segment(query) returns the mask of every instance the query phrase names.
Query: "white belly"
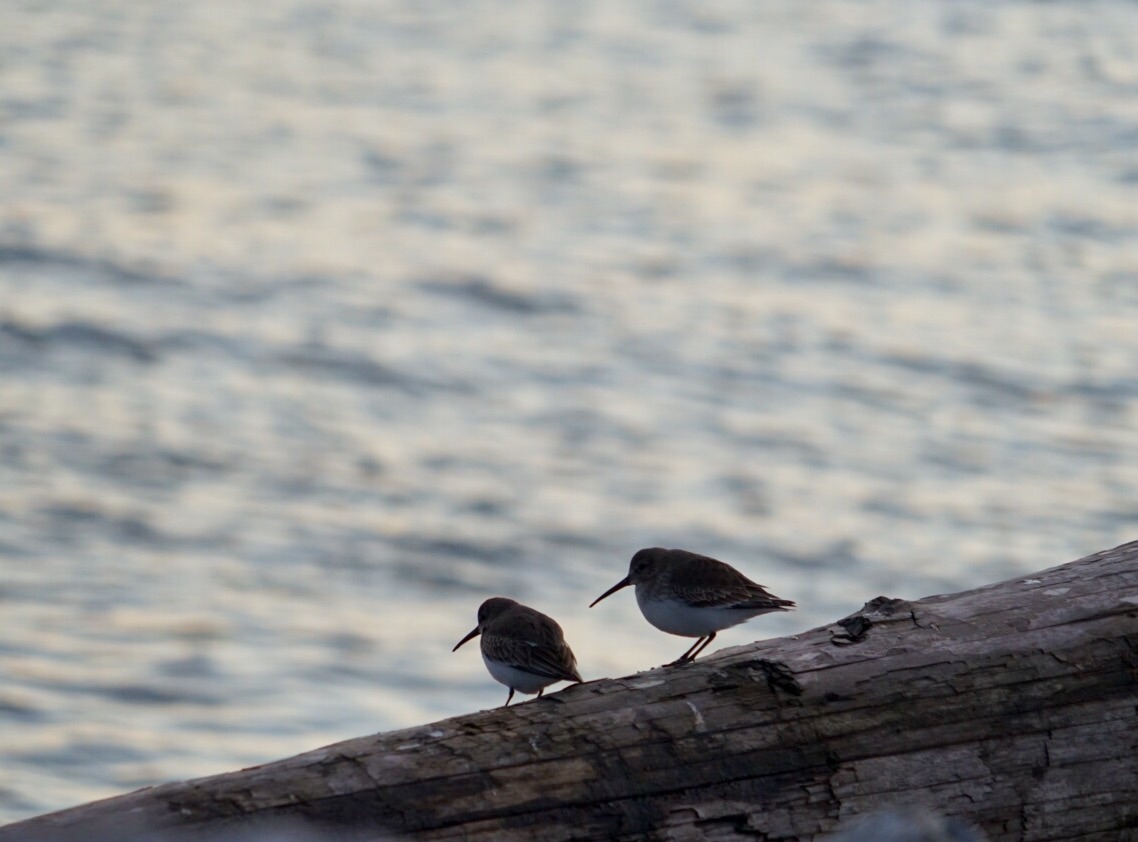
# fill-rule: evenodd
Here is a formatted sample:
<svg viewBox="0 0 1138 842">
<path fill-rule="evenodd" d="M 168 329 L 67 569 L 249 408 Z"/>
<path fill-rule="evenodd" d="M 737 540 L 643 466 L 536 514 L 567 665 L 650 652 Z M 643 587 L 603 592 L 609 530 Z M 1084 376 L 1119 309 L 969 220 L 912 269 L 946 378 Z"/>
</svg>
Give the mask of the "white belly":
<svg viewBox="0 0 1138 842">
<path fill-rule="evenodd" d="M 559 680 L 533 674 L 501 662 L 493 660 L 483 654 L 483 660 L 486 667 L 493 678 L 500 683 L 516 691 L 527 694 L 533 694 Z"/>
<path fill-rule="evenodd" d="M 640 587 L 636 587 L 637 602 L 644 617 L 656 628 L 675 635 L 698 638 L 739 624 L 766 611 L 756 611 L 752 609 L 739 609 L 710 607 L 706 608 L 696 608 L 674 600 L 650 600 L 645 598 Z"/>
</svg>

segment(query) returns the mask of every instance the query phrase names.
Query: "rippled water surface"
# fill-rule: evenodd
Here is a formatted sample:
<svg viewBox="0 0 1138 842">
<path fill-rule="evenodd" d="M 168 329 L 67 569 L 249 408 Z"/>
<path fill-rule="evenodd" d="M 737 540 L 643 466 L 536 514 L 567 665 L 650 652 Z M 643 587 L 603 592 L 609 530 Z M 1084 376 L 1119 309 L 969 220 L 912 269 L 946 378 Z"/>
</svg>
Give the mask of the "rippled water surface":
<svg viewBox="0 0 1138 842">
<path fill-rule="evenodd" d="M 801 607 L 721 634 L 720 646 L 827 624 L 879 594 L 916 598 L 1017 576 L 1137 537 L 1138 521 L 1138 36 L 1133 4 L 867 2 L 415 3 L 277 0 L 256 3 L 6 2 L 0 9 L 0 817 L 9 821 L 148 784 L 240 768 L 347 738 L 498 705 L 506 698 L 471 647 L 450 654 L 486 595 L 511 595 L 559 618 L 587 679 L 629 673 L 675 658 L 687 644 L 648 627 L 627 591 L 590 610 L 587 603 L 623 576 L 631 552 L 645 545 L 681 546 L 721 557 Z"/>
</svg>

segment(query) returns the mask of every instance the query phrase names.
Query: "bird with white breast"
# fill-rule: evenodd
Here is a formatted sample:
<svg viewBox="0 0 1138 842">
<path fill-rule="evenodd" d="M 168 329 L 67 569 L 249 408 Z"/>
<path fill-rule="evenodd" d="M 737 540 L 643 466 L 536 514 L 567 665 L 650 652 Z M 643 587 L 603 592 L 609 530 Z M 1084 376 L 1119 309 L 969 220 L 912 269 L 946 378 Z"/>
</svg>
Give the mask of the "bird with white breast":
<svg viewBox="0 0 1138 842">
<path fill-rule="evenodd" d="M 789 610 L 795 607 L 795 603 L 775 596 L 731 566 L 715 559 L 681 549 L 657 548 L 640 549 L 631 559 L 628 575 L 594 601 L 590 608 L 622 588 L 632 585 L 642 614 L 656 628 L 674 635 L 697 638 L 696 643 L 668 667 L 691 662 L 715 639 L 717 632 L 766 613 Z"/>
<path fill-rule="evenodd" d="M 504 706 L 508 706 L 516 691 L 541 696 L 546 686 L 562 681 L 581 682 L 574 655 L 565 641 L 562 629 L 552 618 L 506 597 L 494 597 L 483 602 L 478 611 L 478 625 L 455 645 L 453 652 L 476 636 L 481 635 L 480 647 L 484 663 L 493 678 L 511 690 Z"/>
</svg>

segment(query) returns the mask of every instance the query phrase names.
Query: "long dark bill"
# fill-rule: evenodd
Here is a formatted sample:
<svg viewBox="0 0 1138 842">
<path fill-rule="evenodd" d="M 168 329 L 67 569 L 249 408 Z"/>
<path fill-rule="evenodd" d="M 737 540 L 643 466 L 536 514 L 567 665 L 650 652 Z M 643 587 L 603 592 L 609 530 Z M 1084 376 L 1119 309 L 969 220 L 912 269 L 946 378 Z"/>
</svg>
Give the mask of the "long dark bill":
<svg viewBox="0 0 1138 842">
<path fill-rule="evenodd" d="M 619 582 L 592 602 L 589 607 L 592 607 L 610 595 L 621 589 L 630 585 L 630 581 L 628 577 L 626 577 Z"/>
<path fill-rule="evenodd" d="M 476 627 L 458 642 L 452 650 L 452 652 L 457 651 L 458 648 L 475 637 L 480 633 L 480 629 Z"/>
</svg>

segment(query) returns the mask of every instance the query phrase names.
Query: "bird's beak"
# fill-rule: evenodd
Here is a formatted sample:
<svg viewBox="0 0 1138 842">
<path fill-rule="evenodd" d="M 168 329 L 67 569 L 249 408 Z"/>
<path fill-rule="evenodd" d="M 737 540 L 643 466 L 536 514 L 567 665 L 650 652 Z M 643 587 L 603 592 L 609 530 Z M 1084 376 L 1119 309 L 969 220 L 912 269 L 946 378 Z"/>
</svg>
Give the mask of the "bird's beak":
<svg viewBox="0 0 1138 842">
<path fill-rule="evenodd" d="M 627 576 L 591 603 L 589 607 L 593 607 L 599 602 L 615 592 L 631 584 L 629 578 Z"/>
<path fill-rule="evenodd" d="M 459 641 L 452 650 L 452 652 L 457 651 L 457 649 L 480 633 L 480 629 L 476 627 Z"/>
</svg>

